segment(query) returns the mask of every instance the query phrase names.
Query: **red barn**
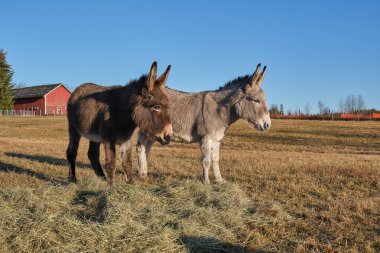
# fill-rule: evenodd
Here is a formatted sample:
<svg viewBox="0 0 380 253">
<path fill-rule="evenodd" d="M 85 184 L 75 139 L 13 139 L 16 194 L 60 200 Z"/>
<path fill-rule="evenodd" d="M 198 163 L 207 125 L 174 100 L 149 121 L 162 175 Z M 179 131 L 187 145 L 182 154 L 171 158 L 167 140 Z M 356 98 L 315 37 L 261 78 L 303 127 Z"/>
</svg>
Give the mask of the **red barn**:
<svg viewBox="0 0 380 253">
<path fill-rule="evenodd" d="M 12 95 L 14 99 L 14 110 L 18 111 L 21 110 L 31 111 L 38 115 L 67 115 L 67 103 L 70 96 L 71 92 L 63 83 L 57 83 L 59 84 L 44 85 L 15 89 L 13 90 Z"/>
</svg>

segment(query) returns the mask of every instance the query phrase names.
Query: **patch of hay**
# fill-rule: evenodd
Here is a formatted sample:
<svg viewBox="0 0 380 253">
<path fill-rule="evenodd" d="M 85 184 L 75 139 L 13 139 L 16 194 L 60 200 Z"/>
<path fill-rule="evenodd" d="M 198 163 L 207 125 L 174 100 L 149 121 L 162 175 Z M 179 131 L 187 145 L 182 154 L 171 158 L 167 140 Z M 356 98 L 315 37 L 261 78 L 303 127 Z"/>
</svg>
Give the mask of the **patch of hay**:
<svg viewBox="0 0 380 253">
<path fill-rule="evenodd" d="M 63 187 L 46 186 L 35 189 L 17 188 L 0 192 L 0 236 L 1 252 L 152 252 L 231 251 L 240 252 L 249 251 L 246 245 L 249 240 L 253 240 L 252 228 L 291 217 L 282 210 L 279 204 L 267 203 L 256 206 L 238 186 L 230 183 L 220 186 L 207 186 L 195 181 L 181 181 L 157 186 L 117 185 L 110 189 L 107 184 L 96 179 L 90 179 L 80 184 Z"/>
</svg>

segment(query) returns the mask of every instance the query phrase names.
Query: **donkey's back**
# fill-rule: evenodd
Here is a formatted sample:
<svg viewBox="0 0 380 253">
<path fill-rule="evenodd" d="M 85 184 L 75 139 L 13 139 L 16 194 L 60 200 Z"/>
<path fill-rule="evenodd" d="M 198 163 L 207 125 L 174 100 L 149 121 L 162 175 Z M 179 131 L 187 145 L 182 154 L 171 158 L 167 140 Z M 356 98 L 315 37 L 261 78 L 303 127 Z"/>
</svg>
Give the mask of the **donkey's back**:
<svg viewBox="0 0 380 253">
<path fill-rule="evenodd" d="M 183 92 L 173 89 L 167 88 L 167 93 L 171 100 L 172 105 L 169 110 L 170 115 L 172 120 L 173 132 L 173 136 L 174 140 L 178 141 L 193 142 L 197 142 L 201 139 L 204 132 L 204 123 L 203 114 L 205 95 L 207 94 L 201 93 L 187 93 Z"/>
<path fill-rule="evenodd" d="M 123 96 L 123 86 L 113 86 L 107 87 L 98 85 L 91 83 L 86 83 L 79 86 L 72 94 L 68 102 L 68 115 L 69 127 L 75 128 L 81 135 L 94 142 L 102 142 L 102 139 L 106 137 L 107 131 L 113 129 L 119 125 L 124 125 L 124 129 L 129 126 L 122 122 L 116 120 L 120 111 L 117 107 L 119 106 Z M 124 107 L 123 109 L 129 109 Z M 130 119 L 129 123 L 132 123 Z"/>
</svg>

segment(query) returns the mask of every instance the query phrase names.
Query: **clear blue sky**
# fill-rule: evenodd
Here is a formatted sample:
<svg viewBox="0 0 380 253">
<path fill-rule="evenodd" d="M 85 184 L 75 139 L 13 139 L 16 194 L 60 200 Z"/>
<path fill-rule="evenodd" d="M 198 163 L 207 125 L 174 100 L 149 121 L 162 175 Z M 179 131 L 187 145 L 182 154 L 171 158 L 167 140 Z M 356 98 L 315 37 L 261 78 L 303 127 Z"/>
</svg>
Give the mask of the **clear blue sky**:
<svg viewBox="0 0 380 253">
<path fill-rule="evenodd" d="M 2 23 L 0 37 L 0 47 L 8 52 L 8 62 L 15 69 L 14 82 L 30 85 L 63 82 L 73 89 L 80 84 L 89 81 L 104 85 L 122 84 L 148 71 L 152 61 L 157 60 L 160 73 L 171 63 L 172 69 L 168 83 L 170 87 L 186 91 L 197 91 L 215 89 L 231 79 L 252 72 L 259 61 L 269 67 L 263 86 L 269 104 L 284 104 L 285 108 L 303 108 L 308 101 L 313 111 L 317 111 L 317 101 L 321 100 L 333 109 L 337 109 L 339 99 L 351 94 L 363 94 L 367 107 L 380 108 L 380 1 L 305 1 L 203 1 L 177 1 L 173 0 L 155 1 L 16 1 L 2 1 L 0 9 Z"/>
</svg>

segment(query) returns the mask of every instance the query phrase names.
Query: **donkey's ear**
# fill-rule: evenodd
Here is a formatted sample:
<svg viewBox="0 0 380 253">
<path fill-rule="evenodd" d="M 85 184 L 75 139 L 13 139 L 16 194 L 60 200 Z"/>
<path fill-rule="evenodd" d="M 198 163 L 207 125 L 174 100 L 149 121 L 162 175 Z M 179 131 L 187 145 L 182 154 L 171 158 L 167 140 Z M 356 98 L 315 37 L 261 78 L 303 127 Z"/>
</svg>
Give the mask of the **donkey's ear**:
<svg viewBox="0 0 380 253">
<path fill-rule="evenodd" d="M 155 60 L 152 65 L 150 71 L 148 75 L 147 82 L 147 90 L 148 88 L 149 93 L 153 91 L 155 82 L 157 75 L 157 63 Z"/>
<path fill-rule="evenodd" d="M 166 84 L 170 71 L 171 67 L 171 65 L 168 65 L 168 66 L 165 72 L 156 80 L 158 82 L 156 83 L 160 88 L 164 88 Z"/>
<path fill-rule="evenodd" d="M 265 76 L 266 70 L 266 66 L 264 66 L 263 70 L 259 77 L 257 81 L 257 85 L 260 86 L 261 86 L 262 83 Z"/>
<path fill-rule="evenodd" d="M 252 86 L 254 86 L 256 83 L 258 79 L 260 72 L 260 70 L 261 64 L 258 64 L 255 71 L 250 78 L 249 83 Z"/>
<path fill-rule="evenodd" d="M 258 64 L 255 71 L 252 75 L 250 79 L 250 80 L 249 84 L 253 87 L 254 85 L 259 86 L 262 84 L 266 71 L 266 66 L 264 66 L 263 70 L 260 75 L 260 70 L 261 64 Z"/>
</svg>

